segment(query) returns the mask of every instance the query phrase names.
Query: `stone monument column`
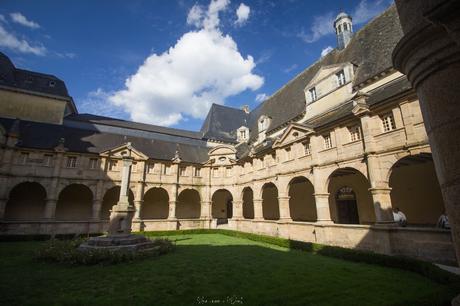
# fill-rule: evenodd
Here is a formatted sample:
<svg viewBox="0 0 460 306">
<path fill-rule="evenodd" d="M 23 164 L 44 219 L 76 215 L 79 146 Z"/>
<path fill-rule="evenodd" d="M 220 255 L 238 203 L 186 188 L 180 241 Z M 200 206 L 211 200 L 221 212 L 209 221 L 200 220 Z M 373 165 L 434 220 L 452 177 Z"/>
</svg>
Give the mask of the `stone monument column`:
<svg viewBox="0 0 460 306">
<path fill-rule="evenodd" d="M 280 221 L 292 221 L 290 214 L 289 199 L 291 198 L 288 196 L 279 196 L 278 198 L 280 214 Z"/>
<path fill-rule="evenodd" d="M 122 177 L 119 200 L 117 204 L 112 207 L 110 218 L 110 222 L 108 232 L 110 236 L 117 235 L 129 235 L 131 232 L 131 226 L 135 211 L 135 208 L 130 204 L 128 199 L 129 191 L 130 176 L 131 174 L 132 158 L 128 156 L 124 156 L 122 160 L 123 164 Z"/>
<path fill-rule="evenodd" d="M 429 1 L 411 0 L 395 0 L 404 35 L 393 52 L 393 63 L 395 68 L 406 74 L 416 92 L 419 99 L 426 129 L 433 154 L 433 158 L 445 205 L 452 231 L 452 235 L 458 260 L 460 260 L 460 116 L 460 85 L 460 2 L 456 0 L 433 0 Z"/>
<path fill-rule="evenodd" d="M 262 220 L 264 219 L 263 214 L 263 200 L 261 199 L 253 199 L 254 211 L 254 220 Z"/>
</svg>

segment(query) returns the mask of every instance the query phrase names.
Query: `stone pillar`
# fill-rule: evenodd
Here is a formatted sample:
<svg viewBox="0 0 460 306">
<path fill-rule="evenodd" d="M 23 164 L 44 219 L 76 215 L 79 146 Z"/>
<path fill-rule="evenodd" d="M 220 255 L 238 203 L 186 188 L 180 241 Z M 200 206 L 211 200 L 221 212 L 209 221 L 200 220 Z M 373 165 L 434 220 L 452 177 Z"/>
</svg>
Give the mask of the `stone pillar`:
<svg viewBox="0 0 460 306">
<path fill-rule="evenodd" d="M 261 199 L 253 199 L 254 207 L 254 220 L 262 220 L 264 219 L 263 214 L 263 200 Z"/>
<path fill-rule="evenodd" d="M 135 208 L 130 205 L 128 198 L 129 186 L 131 171 L 132 161 L 132 157 L 123 157 L 122 181 L 121 182 L 120 195 L 118 203 L 112 207 L 110 218 L 109 231 L 108 229 L 109 235 L 113 235 L 122 234 L 126 235 L 131 233 L 132 220 L 134 216 Z"/>
<path fill-rule="evenodd" d="M 202 201 L 201 204 L 201 214 L 200 218 L 203 219 L 211 219 L 211 212 L 212 202 L 210 201 Z"/>
<path fill-rule="evenodd" d="M 243 201 L 233 201 L 233 214 L 232 219 L 238 220 L 239 219 L 243 219 Z"/>
<path fill-rule="evenodd" d="M 177 201 L 175 200 L 171 200 L 170 202 L 169 200 L 169 205 L 168 220 L 176 220 L 176 209 Z"/>
<path fill-rule="evenodd" d="M 5 214 L 6 202 L 7 204 L 7 199 L 0 199 L 0 219 L 3 219 Z"/>
<path fill-rule="evenodd" d="M 329 204 L 329 193 L 315 193 L 314 195 L 315 199 L 317 215 L 317 222 L 320 223 L 325 224 L 329 224 L 333 223 L 331 218 Z"/>
<path fill-rule="evenodd" d="M 51 220 L 55 218 L 55 214 L 56 210 L 57 200 L 52 198 L 48 198 L 46 201 L 45 211 L 44 215 L 45 219 L 51 219 Z"/>
<path fill-rule="evenodd" d="M 280 214 L 280 221 L 292 221 L 290 214 L 289 201 L 290 197 L 288 196 L 279 196 L 278 198 Z"/>
<path fill-rule="evenodd" d="M 452 234 L 458 260 L 460 261 L 460 128 L 460 108 L 459 104 L 460 90 L 459 82 L 460 78 L 460 6 L 458 1 L 452 0 L 433 0 L 429 1 L 409 0 L 395 0 L 404 36 L 393 51 L 393 61 L 395 68 L 407 75 L 418 96 L 433 155 L 434 162 L 444 201 L 452 230 Z"/>
<path fill-rule="evenodd" d="M 95 199 L 94 201 L 93 199 L 92 212 L 92 219 L 95 220 L 100 220 L 100 216 L 102 204 L 102 201 L 99 199 Z"/>
<path fill-rule="evenodd" d="M 136 186 L 136 193 L 134 201 L 135 210 L 134 219 L 138 220 L 139 219 L 141 218 L 141 214 L 143 202 L 144 190 L 144 183 L 142 182 L 138 182 L 138 183 Z"/>
<path fill-rule="evenodd" d="M 392 206 L 390 194 L 391 190 L 388 185 L 388 182 L 384 181 L 382 172 L 379 161 L 377 156 L 373 154 L 367 154 L 367 166 L 369 179 L 371 187 L 369 190 L 371 193 L 373 200 L 373 205 L 377 223 L 394 223 L 393 215 L 392 210 Z"/>
</svg>

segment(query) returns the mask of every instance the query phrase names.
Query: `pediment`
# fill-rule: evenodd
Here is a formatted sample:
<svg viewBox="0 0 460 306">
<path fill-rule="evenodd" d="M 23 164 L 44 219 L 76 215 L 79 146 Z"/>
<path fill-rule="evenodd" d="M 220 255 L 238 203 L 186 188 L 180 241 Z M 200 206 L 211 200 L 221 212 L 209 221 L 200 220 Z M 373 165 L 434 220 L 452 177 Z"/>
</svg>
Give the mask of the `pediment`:
<svg viewBox="0 0 460 306">
<path fill-rule="evenodd" d="M 321 67 L 315 75 L 306 86 L 304 90 L 307 90 L 312 87 L 319 83 L 333 74 L 339 71 L 345 67 L 352 65 L 353 64 L 349 62 L 345 62 L 343 63 L 325 66 Z"/>
<path fill-rule="evenodd" d="M 310 136 L 310 135 L 314 133 L 314 129 L 306 125 L 295 123 L 291 123 L 278 140 L 277 139 L 273 145 L 273 147 L 282 147 Z"/>
<path fill-rule="evenodd" d="M 224 155 L 229 155 L 236 154 L 236 150 L 233 146 L 225 145 L 220 145 L 211 149 L 208 153 L 209 156 Z"/>
<path fill-rule="evenodd" d="M 118 158 L 122 159 L 124 157 L 128 156 L 136 160 L 146 160 L 149 158 L 145 154 L 133 147 L 130 142 L 124 144 L 114 148 L 109 149 L 105 151 L 101 152 L 101 155 L 113 158 Z"/>
</svg>

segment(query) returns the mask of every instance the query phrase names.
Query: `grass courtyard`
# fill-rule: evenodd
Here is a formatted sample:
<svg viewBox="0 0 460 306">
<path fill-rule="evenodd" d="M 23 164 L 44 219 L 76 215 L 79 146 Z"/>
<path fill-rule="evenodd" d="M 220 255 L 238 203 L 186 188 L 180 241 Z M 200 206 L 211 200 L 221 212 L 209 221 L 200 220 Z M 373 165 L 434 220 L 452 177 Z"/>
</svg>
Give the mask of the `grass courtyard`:
<svg viewBox="0 0 460 306">
<path fill-rule="evenodd" d="M 455 295 L 455 288 L 434 282 L 420 275 L 407 271 L 360 263 L 351 262 L 235 237 L 218 234 L 189 234 L 168 237 L 178 243 L 175 252 L 158 257 L 145 259 L 139 261 L 108 266 L 71 266 L 33 261 L 33 252 L 45 242 L 0 242 L 0 304 L 5 305 L 191 305 L 195 304 L 208 305 L 397 305 L 441 305 Z"/>
</svg>

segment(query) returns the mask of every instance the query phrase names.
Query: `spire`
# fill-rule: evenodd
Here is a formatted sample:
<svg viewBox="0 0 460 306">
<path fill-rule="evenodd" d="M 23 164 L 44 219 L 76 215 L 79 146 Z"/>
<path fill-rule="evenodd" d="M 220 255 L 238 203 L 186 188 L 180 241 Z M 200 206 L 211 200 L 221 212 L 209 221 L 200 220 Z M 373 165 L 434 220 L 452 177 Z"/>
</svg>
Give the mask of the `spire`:
<svg viewBox="0 0 460 306">
<path fill-rule="evenodd" d="M 337 16 L 334 22 L 334 27 L 336 32 L 337 38 L 337 48 L 340 50 L 344 49 L 347 46 L 351 39 L 353 34 L 352 17 L 344 12 L 340 12 Z"/>
</svg>

